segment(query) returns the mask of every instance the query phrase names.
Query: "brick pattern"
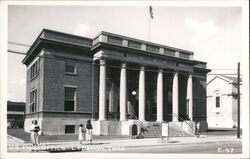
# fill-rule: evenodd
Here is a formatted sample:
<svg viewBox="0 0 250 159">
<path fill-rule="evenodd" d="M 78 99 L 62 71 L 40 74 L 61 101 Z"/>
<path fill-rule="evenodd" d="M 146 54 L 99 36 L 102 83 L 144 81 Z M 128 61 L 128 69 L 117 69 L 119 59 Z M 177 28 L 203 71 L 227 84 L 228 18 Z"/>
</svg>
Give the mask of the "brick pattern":
<svg viewBox="0 0 250 159">
<path fill-rule="evenodd" d="M 61 57 L 59 60 L 55 60 L 59 54 L 56 50 L 47 49 L 45 53 L 48 56 L 53 59 L 46 59 L 44 63 L 44 110 L 60 111 L 64 111 L 64 86 L 72 86 L 76 87 L 76 111 L 91 112 L 92 110 L 92 66 L 91 62 L 87 61 L 83 59 L 79 58 L 79 55 L 74 54 L 73 50 L 70 52 L 59 52 L 62 57 L 65 54 L 72 54 L 70 59 L 65 58 L 63 61 Z M 65 74 L 65 63 L 69 61 L 74 62 L 77 70 L 77 75 L 71 75 Z M 92 58 L 86 56 L 84 58 Z"/>
</svg>

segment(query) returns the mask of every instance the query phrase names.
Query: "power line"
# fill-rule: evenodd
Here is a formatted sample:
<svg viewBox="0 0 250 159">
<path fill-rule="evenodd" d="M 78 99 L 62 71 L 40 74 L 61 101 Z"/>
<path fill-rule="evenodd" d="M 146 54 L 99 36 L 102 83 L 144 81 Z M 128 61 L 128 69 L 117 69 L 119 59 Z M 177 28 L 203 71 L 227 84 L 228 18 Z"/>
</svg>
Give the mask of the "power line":
<svg viewBox="0 0 250 159">
<path fill-rule="evenodd" d="M 237 75 L 237 73 L 223 73 L 225 74 L 221 73 L 217 73 L 219 74 L 213 73 L 215 74 L 206 74 L 209 75 Z"/>
<path fill-rule="evenodd" d="M 44 56 L 36 55 L 27 55 L 29 56 L 38 57 L 52 60 L 63 61 L 63 62 L 68 61 L 73 61 L 77 63 L 88 63 L 88 64 L 93 61 L 89 61 L 87 62 L 86 60 L 76 59 L 67 60 L 63 57 L 60 57 L 64 59 L 58 59 L 61 58 L 57 56 L 57 58 L 53 58 Z M 93 65 L 98 66 L 104 66 L 112 68 L 116 68 L 121 69 L 122 67 L 111 65 L 106 64 L 104 65 L 102 64 L 92 63 Z M 26 55 L 26 53 L 20 52 L 19 51 L 7 50 L 10 54 L 11 53 L 22 55 Z M 142 69 L 130 67 L 126 67 L 126 69 L 130 70 L 139 71 Z M 150 69 L 145 69 L 145 71 L 152 72 L 158 72 L 158 71 Z M 169 73 L 176 73 L 173 71 L 164 71 L 162 72 Z M 78 62 L 78 61 L 82 61 L 83 62 Z"/>
<path fill-rule="evenodd" d="M 68 61 L 72 61 L 70 62 L 74 61 L 76 63 L 88 63 L 88 64 L 92 62 L 93 61 L 88 61 L 81 59 L 66 59 L 63 57 L 61 57 L 57 56 L 56 58 L 48 57 L 50 56 L 33 55 L 27 55 L 29 56 L 43 58 L 52 60 L 63 61 L 63 62 Z M 109 65 L 108 64 L 102 65 L 104 64 L 91 63 L 95 66 L 104 66 L 112 68 L 116 68 L 120 69 L 122 68 L 121 66 Z M 10 53 L 22 55 L 26 56 L 27 54 L 23 52 L 12 50 L 6 50 Z M 237 75 L 237 73 L 224 73 L 226 74 L 220 73 L 217 74 L 215 73 L 211 74 L 206 74 L 209 75 Z M 139 71 L 142 69 L 131 67 L 126 67 L 126 69 L 130 70 Z M 152 72 L 158 72 L 157 70 L 153 69 L 145 69 L 145 71 Z M 165 70 L 162 72 L 167 73 L 175 73 L 175 71 L 172 71 L 168 70 L 168 71 Z M 180 73 L 179 71 L 179 74 L 188 74 L 186 73 Z M 82 62 L 79 62 L 80 61 Z"/>
<path fill-rule="evenodd" d="M 8 41 L 9 44 L 20 45 L 21 46 L 30 47 L 30 45 L 20 43 Z"/>
<path fill-rule="evenodd" d="M 9 44 L 20 45 L 21 46 L 30 47 L 31 45 L 24 44 L 10 41 L 8 41 Z M 230 70 L 237 71 L 237 69 L 230 69 L 220 68 L 216 68 L 214 69 L 210 69 L 215 71 L 218 70 L 216 71 L 223 70 L 221 71 L 226 70 Z M 26 55 L 25 52 L 24 54 Z M 17 50 L 16 52 L 18 52 Z"/>
<path fill-rule="evenodd" d="M 237 71 L 237 69 L 230 69 L 224 68 L 226 69 L 220 69 L 212 68 L 212 70 L 219 71 Z"/>
</svg>

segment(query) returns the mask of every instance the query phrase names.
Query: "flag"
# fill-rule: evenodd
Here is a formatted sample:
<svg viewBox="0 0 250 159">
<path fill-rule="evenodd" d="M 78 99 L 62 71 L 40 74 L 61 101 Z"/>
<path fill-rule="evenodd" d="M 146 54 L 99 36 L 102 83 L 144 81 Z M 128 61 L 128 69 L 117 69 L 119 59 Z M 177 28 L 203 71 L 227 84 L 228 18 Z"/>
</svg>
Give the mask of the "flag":
<svg viewBox="0 0 250 159">
<path fill-rule="evenodd" d="M 149 10 L 150 16 L 153 20 L 153 9 L 151 5 L 150 5 Z"/>
</svg>

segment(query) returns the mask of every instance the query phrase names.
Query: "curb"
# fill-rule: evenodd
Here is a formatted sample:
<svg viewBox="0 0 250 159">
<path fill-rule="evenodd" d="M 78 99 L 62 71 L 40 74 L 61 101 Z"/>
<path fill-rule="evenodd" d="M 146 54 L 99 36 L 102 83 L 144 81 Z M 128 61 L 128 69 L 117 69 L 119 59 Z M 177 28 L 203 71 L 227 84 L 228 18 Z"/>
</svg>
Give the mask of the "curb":
<svg viewBox="0 0 250 159">
<path fill-rule="evenodd" d="M 192 144 L 193 145 L 198 144 L 202 144 L 217 143 L 214 141 L 207 141 L 209 142 L 205 142 L 191 143 L 164 143 L 156 145 L 147 145 L 133 146 L 124 146 L 127 148 L 143 147 L 148 147 L 159 146 L 163 146 L 178 145 L 188 145 Z M 230 143 L 234 141 L 218 141 L 216 142 L 225 143 Z"/>
<path fill-rule="evenodd" d="M 7 137 L 10 138 L 11 138 L 18 141 L 23 143 L 27 143 L 28 142 L 21 139 L 8 134 L 7 133 Z"/>
<path fill-rule="evenodd" d="M 141 139 L 133 140 L 134 141 L 139 142 L 143 141 L 148 142 L 146 141 L 156 140 L 154 141 L 158 143 L 157 144 L 151 145 L 141 145 L 146 147 L 151 146 L 155 146 L 178 145 L 198 144 L 210 143 L 214 143 L 218 142 L 222 143 L 227 142 L 236 142 L 231 140 L 213 141 L 206 141 L 196 142 L 182 143 L 182 141 L 181 141 L 177 143 L 161 143 L 157 141 L 161 138 L 143 138 L 145 139 Z M 40 144 L 48 145 L 69 144 L 78 144 L 78 141 L 76 140 L 72 140 L 68 141 L 64 141 L 60 142 L 61 141 L 47 142 L 40 142 Z M 111 140 L 96 140 L 94 141 L 100 142 L 104 142 L 104 144 L 113 144 L 117 142 L 131 142 L 132 140 L 132 139 L 126 140 L 128 139 L 124 140 L 115 139 Z M 9 135 L 7 135 L 7 136 L 24 144 L 30 143 L 29 141 L 25 141 L 19 138 Z M 242 140 L 240 139 L 235 141 L 238 142 Z M 133 146 L 133 145 L 130 147 L 138 147 L 138 146 Z"/>
<path fill-rule="evenodd" d="M 176 143 L 160 143 L 156 141 L 156 144 L 146 145 L 139 145 L 135 146 L 131 145 L 132 146 L 127 145 L 124 147 L 144 147 L 159 146 L 175 145 L 183 145 L 198 144 L 214 143 L 225 143 L 236 142 L 240 142 L 239 140 L 235 141 L 231 141 L 226 140 L 222 141 L 211 141 L 195 142 L 186 143 L 184 142 L 185 143 L 180 142 Z M 74 144 L 79 144 L 79 143 L 75 141 L 73 142 L 61 142 L 45 143 L 41 143 L 39 144 L 46 145 L 60 145 L 61 143 L 61 145 L 65 144 L 63 145 Z M 101 142 L 109 142 L 107 143 L 103 143 L 106 144 L 115 144 L 113 143 L 109 143 L 111 142 L 104 140 L 106 141 L 102 140 L 104 141 L 98 141 Z"/>
</svg>

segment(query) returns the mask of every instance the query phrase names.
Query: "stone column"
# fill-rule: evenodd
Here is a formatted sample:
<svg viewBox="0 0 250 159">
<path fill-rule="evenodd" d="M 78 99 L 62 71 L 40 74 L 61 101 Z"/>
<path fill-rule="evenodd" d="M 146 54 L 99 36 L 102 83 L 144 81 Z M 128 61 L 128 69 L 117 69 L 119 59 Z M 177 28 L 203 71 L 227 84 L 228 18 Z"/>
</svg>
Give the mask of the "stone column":
<svg viewBox="0 0 250 159">
<path fill-rule="evenodd" d="M 109 112 L 114 112 L 114 103 L 115 89 L 115 85 L 112 81 L 111 84 L 111 86 L 109 94 Z"/>
<path fill-rule="evenodd" d="M 100 76 L 99 83 L 99 120 L 106 120 L 106 111 L 105 107 L 106 103 L 106 71 L 105 60 L 101 59 L 100 60 L 100 73 L 99 78 Z"/>
<path fill-rule="evenodd" d="M 158 122 L 162 122 L 163 120 L 163 76 L 162 69 L 160 69 L 158 73 L 157 80 L 157 120 Z"/>
<path fill-rule="evenodd" d="M 142 66 L 139 74 L 139 120 L 141 121 L 145 121 L 145 74 L 144 70 L 145 68 L 146 67 Z"/>
<path fill-rule="evenodd" d="M 179 93 L 178 95 L 178 73 L 175 73 L 173 79 L 172 94 L 172 102 L 173 110 L 172 108 L 173 112 L 172 110 L 173 116 L 173 121 L 178 121 L 179 114 L 178 111 L 179 103 L 178 99 L 179 101 L 178 97 Z"/>
<path fill-rule="evenodd" d="M 127 93 L 126 78 L 126 63 L 122 63 L 120 75 L 120 121 L 126 120 L 126 109 L 127 97 Z"/>
<path fill-rule="evenodd" d="M 193 118 L 193 87 L 192 74 L 190 74 L 188 78 L 187 91 L 188 106 L 188 112 L 189 118 L 192 122 Z"/>
</svg>

